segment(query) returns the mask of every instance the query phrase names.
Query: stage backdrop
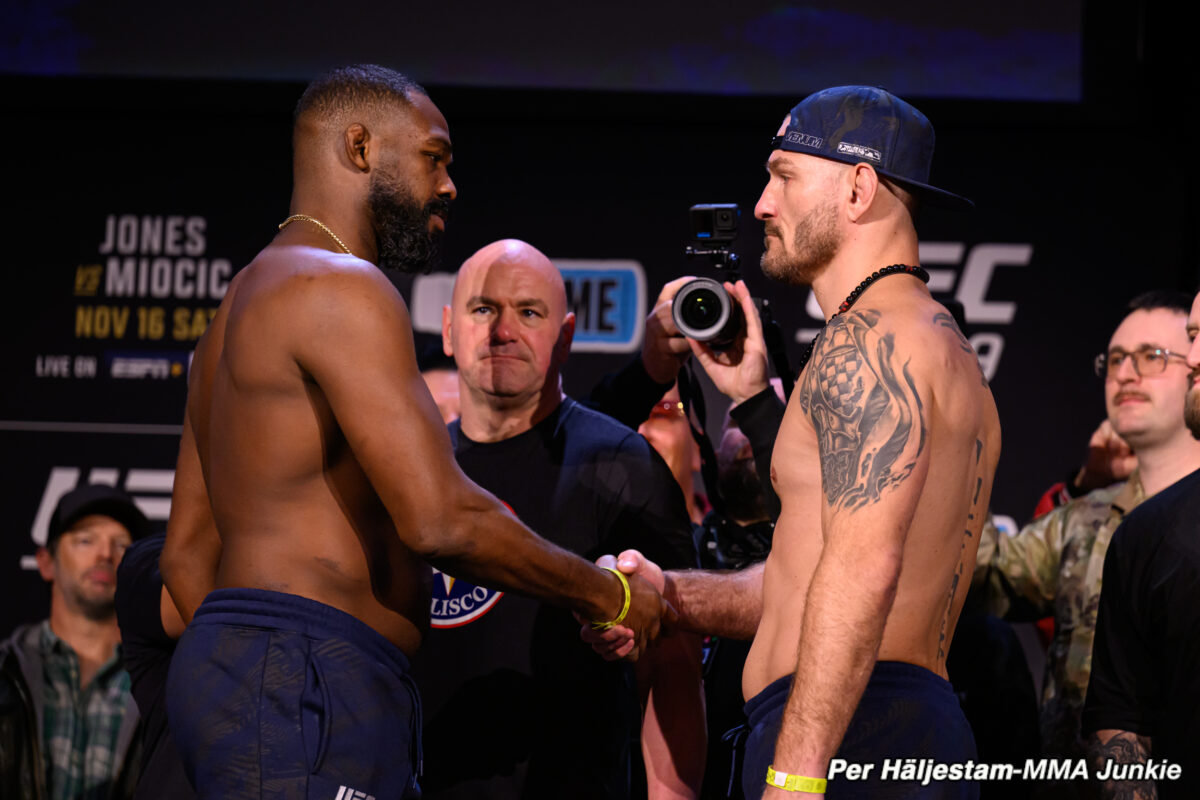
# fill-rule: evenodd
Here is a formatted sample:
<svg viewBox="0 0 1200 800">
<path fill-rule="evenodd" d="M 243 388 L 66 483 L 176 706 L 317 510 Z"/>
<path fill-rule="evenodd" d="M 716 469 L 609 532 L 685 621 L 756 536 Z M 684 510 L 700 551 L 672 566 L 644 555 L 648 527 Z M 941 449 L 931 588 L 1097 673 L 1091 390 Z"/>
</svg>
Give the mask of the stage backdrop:
<svg viewBox="0 0 1200 800">
<path fill-rule="evenodd" d="M 1 78 L 12 122 L 1 133 L 9 199 L 0 381 L 0 458 L 6 523 L 0 539 L 0 632 L 46 613 L 46 591 L 31 566 L 55 501 L 79 481 L 105 481 L 128 489 L 158 527 L 165 524 L 191 350 L 234 275 L 269 240 L 288 209 L 290 112 L 300 84 Z M 1103 411 L 1101 383 L 1090 370 L 1125 302 L 1137 292 L 1154 287 L 1195 288 L 1189 180 L 1161 180 L 1160 131 L 1114 130 L 1105 115 L 1078 105 L 914 100 L 934 120 L 939 136 L 933 182 L 976 199 L 974 214 L 927 211 L 919 221 L 921 256 L 935 292 L 964 304 L 967 330 L 997 396 L 1005 440 L 992 509 L 1020 524 L 1044 488 L 1071 472 Z M 397 278 L 419 330 L 436 331 L 452 270 L 476 248 L 501 237 L 525 238 L 552 256 L 567 275 L 580 330 L 565 379 L 568 392 L 579 395 L 638 350 L 645 312 L 666 280 L 708 269 L 683 258 L 690 204 L 735 201 L 743 208 L 738 246 L 752 292 L 772 300 L 795 362 L 821 318 L 807 290 L 768 283 L 757 270 L 762 229 L 751 213 L 764 183 L 768 142 L 797 96 L 739 97 L 430 88 L 451 124 L 458 192 L 442 274 Z"/>
</svg>

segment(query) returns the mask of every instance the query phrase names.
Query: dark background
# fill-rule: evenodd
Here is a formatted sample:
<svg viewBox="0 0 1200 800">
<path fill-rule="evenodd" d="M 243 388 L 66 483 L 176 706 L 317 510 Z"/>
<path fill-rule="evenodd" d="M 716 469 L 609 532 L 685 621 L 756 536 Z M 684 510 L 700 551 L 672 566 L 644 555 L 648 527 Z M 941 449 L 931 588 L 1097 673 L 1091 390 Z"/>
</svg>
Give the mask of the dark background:
<svg viewBox="0 0 1200 800">
<path fill-rule="evenodd" d="M 794 332 L 820 325 L 804 311 L 808 291 L 767 283 L 757 271 L 762 226 L 750 214 L 765 181 L 766 143 L 797 99 L 827 85 L 859 81 L 889 86 L 925 111 L 939 131 L 933 182 L 976 199 L 971 215 L 928 210 L 917 224 L 923 245 L 960 244 L 963 254 L 948 279 L 959 290 L 964 263 L 976 248 L 994 244 L 1032 247 L 1026 266 L 997 266 L 986 286 L 986 301 L 1015 305 L 1011 322 L 967 316 L 967 335 L 995 334 L 1004 342 L 992 381 L 1004 428 L 1004 446 L 992 509 L 1023 523 L 1041 492 L 1076 466 L 1087 438 L 1104 413 L 1100 385 L 1090 368 L 1129 297 L 1151 287 L 1197 288 L 1195 166 L 1185 118 L 1193 106 L 1194 49 L 1161 4 L 1011 4 L 968 11 L 952 4 L 860 5 L 852 16 L 830 3 L 750 5 L 736 11 L 715 3 L 610 5 L 590 16 L 568 7 L 442 5 L 436 15 L 391 5 L 386 12 L 294 2 L 256 4 L 254 12 L 221 3 L 175 9 L 132 2 L 116 15 L 90 3 L 6 4 L 0 24 L 0 81 L 7 124 L 0 127 L 7 202 L 0 361 L 0 486 L 8 513 L 0 540 L 0 632 L 45 614 L 45 592 L 36 573 L 22 567 L 44 536 L 45 517 L 60 492 L 90 476 L 130 488 L 160 526 L 165 519 L 192 340 L 172 337 L 171 314 L 209 309 L 216 301 L 173 296 L 154 298 L 79 294 L 79 268 L 106 262 L 99 250 L 109 215 L 203 217 L 205 258 L 246 264 L 287 214 L 290 187 L 289 114 L 306 81 L 323 68 L 368 59 L 404 70 L 423 83 L 450 122 L 459 192 L 442 269 L 451 270 L 481 245 L 501 237 L 525 238 L 554 258 L 635 260 L 644 268 L 648 303 L 672 276 L 704 269 L 683 259 L 689 204 L 738 201 L 744 210 L 739 245 L 752 291 L 773 301 L 794 363 L 803 349 Z M 127 307 L 131 326 L 122 339 L 87 337 L 76 326 L 80 307 Z M 580 352 L 567 367 L 566 389 L 579 395 L 630 355 Z M 49 355 L 95 357 L 97 376 L 50 377 Z M 168 377 L 113 378 L 117 359 L 172 365 Z M 163 339 L 136 338 L 137 314 L 159 306 L 169 318 Z"/>
</svg>

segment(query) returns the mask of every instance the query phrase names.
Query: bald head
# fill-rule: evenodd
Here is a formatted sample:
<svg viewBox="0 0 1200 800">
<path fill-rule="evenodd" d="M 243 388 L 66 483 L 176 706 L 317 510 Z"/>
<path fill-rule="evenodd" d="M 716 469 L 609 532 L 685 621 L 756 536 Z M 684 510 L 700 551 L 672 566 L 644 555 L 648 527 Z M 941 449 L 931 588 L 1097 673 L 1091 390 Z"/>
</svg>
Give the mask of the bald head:
<svg viewBox="0 0 1200 800">
<path fill-rule="evenodd" d="M 518 239 L 504 239 L 486 245 L 471 256 L 463 263 L 456 277 L 454 288 L 454 302 L 457 307 L 463 293 L 478 287 L 481 277 L 486 284 L 486 277 L 495 271 L 496 281 L 506 282 L 512 279 L 510 274 L 522 273 L 526 278 L 525 283 L 536 292 L 547 305 L 554 319 L 560 321 L 566 315 L 567 303 L 565 285 L 560 272 L 545 254 L 532 245 Z"/>
<path fill-rule="evenodd" d="M 566 360 L 574 330 L 574 314 L 568 311 L 565 286 L 560 272 L 542 252 L 527 243 L 509 239 L 488 244 L 465 261 L 456 277 L 451 304 L 443 309 L 443 345 L 446 353 L 454 358 L 459 369 L 464 420 L 470 419 L 469 403 L 501 413 L 523 413 L 557 403 L 560 398 L 558 377 L 560 365 Z"/>
</svg>

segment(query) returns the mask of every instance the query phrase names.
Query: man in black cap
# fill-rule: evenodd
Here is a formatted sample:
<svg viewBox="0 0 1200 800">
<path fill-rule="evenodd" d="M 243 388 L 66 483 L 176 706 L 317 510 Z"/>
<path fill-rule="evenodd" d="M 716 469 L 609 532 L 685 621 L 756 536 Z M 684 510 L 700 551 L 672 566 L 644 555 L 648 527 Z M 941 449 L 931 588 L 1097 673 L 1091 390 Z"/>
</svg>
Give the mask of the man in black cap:
<svg viewBox="0 0 1200 800">
<path fill-rule="evenodd" d="M 774 447 L 771 478 L 782 508 L 766 563 L 734 573 L 662 572 L 635 552 L 621 553 L 617 565 L 655 581 L 677 610 L 686 629 L 754 640 L 742 675 L 751 729 L 743 772 L 746 797 L 784 798 L 791 793 L 824 794 L 840 797 L 974 797 L 979 789 L 964 765 L 976 756 L 971 732 L 946 677 L 946 659 L 973 565 L 999 453 L 999 424 L 993 400 L 974 353 L 945 308 L 932 300 L 919 264 L 914 216 L 920 203 L 970 207 L 969 201 L 928 184 L 934 139 L 930 122 L 911 105 L 880 89 L 852 85 L 817 92 L 794 107 L 777 132 L 767 164 L 769 179 L 755 210 L 765 227 L 764 274 L 787 283 L 811 285 L 827 320 L 804 362 Z M 762 387 L 763 358 L 737 358 L 738 346 L 719 353 L 692 341 L 693 352 L 731 398 L 749 402 Z M 756 312 L 744 285 L 727 285 L 749 318 Z M 617 636 L 601 636 L 596 649 L 618 656 L 625 648 Z"/>
<path fill-rule="evenodd" d="M 36 552 L 39 571 L 51 588 L 50 619 L 20 628 L 0 648 L 0 754 L 0 797 L 94 798 L 129 797 L 136 778 L 138 759 L 131 751 L 138 720 L 127 673 L 122 669 L 118 650 L 120 639 L 114 604 L 117 566 L 130 542 L 149 533 L 149 523 L 127 494 L 106 485 L 85 485 L 62 496 L 50 520 L 47 544 Z"/>
</svg>

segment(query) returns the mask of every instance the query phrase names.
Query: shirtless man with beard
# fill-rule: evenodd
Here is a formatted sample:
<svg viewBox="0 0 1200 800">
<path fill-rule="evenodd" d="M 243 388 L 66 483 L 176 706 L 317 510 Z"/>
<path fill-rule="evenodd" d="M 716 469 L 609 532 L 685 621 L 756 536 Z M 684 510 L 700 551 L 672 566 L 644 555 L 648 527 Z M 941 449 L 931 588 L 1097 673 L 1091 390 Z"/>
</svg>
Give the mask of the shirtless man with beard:
<svg viewBox="0 0 1200 800">
<path fill-rule="evenodd" d="M 162 571 L 167 588 L 189 626 L 175 651 L 168 681 L 168 715 L 188 773 L 201 797 L 398 797 L 418 794 L 420 702 L 407 667 L 429 621 L 429 564 L 474 582 L 569 608 L 591 620 L 633 622 L 643 644 L 654 636 L 666 606 L 648 583 L 616 576 L 536 537 L 491 495 L 468 481 L 455 464 L 445 426 L 417 369 L 408 309 L 380 268 L 421 269 L 430 259 L 456 191 L 448 173 L 452 149 L 446 121 L 421 87 L 389 69 L 360 65 L 335 71 L 309 85 L 295 112 L 292 213 L 275 239 L 236 277 L 195 354 Z"/>
<path fill-rule="evenodd" d="M 924 286 L 913 219 L 918 202 L 968 206 L 968 201 L 928 185 L 934 131 L 920 111 L 881 89 L 839 86 L 812 95 L 793 108 L 774 140 L 767 168 L 769 179 L 755 210 L 765 224 L 764 274 L 787 283 L 811 285 L 827 321 L 800 376 L 774 447 L 771 475 L 782 509 L 767 562 L 738 572 L 662 571 L 632 550 L 618 556 L 619 568 L 656 581 L 688 630 L 754 640 L 742 675 L 750 726 L 743 773 L 746 797 L 782 798 L 798 791 L 829 797 L 976 797 L 979 785 L 969 780 L 898 780 L 882 771 L 886 760 L 910 758 L 955 764 L 975 757 L 972 734 L 946 678 L 946 658 L 970 577 L 1001 444 L 996 408 L 974 352 L 948 314 Z M 692 349 L 722 391 L 738 402 L 767 390 L 765 357 L 733 359 L 693 341 Z M 616 630 L 592 638 L 598 651 L 614 657 L 633 645 Z M 741 304 L 751 326 L 758 324 L 749 294 L 741 282 L 727 287 Z"/>
</svg>

